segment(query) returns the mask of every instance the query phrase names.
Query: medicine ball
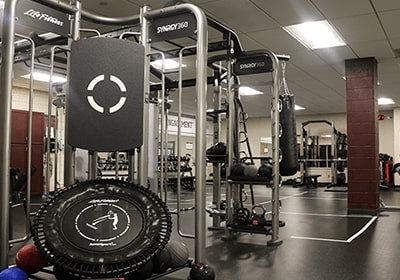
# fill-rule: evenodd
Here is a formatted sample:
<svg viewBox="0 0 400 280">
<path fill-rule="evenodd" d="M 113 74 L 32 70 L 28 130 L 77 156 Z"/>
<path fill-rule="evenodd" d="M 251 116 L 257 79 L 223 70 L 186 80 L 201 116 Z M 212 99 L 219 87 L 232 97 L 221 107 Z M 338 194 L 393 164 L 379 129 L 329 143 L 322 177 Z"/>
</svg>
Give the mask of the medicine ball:
<svg viewBox="0 0 400 280">
<path fill-rule="evenodd" d="M 48 265 L 48 264 L 45 258 L 39 252 L 34 244 L 27 244 L 19 249 L 16 255 L 15 261 L 17 266 L 22 269 L 28 274 L 32 274 L 37 272 L 39 271 L 44 267 Z"/>
<path fill-rule="evenodd" d="M 271 164 L 264 164 L 260 166 L 258 170 L 258 175 L 261 177 L 266 177 L 267 179 L 271 179 L 273 174 L 273 168 Z"/>
<path fill-rule="evenodd" d="M 0 280 L 28 280 L 28 277 L 26 273 L 21 268 L 15 267 L 11 267 L 13 268 L 8 268 L 0 272 Z"/>
<path fill-rule="evenodd" d="M 213 153 L 216 155 L 226 155 L 227 147 L 226 149 L 226 144 L 222 142 L 220 142 L 214 145 Z"/>
<path fill-rule="evenodd" d="M 190 274 L 188 280 L 214 280 L 215 278 L 215 273 L 213 269 L 208 265 L 204 263 L 198 263 L 200 264 L 196 264 L 190 271 Z"/>
<path fill-rule="evenodd" d="M 254 165 L 250 164 L 249 165 L 245 165 L 243 173 L 244 173 L 244 176 L 249 177 L 256 177 L 258 172 L 258 168 Z"/>
<path fill-rule="evenodd" d="M 189 251 L 187 247 L 184 243 L 177 241 L 171 241 L 166 245 L 166 249 L 169 251 L 170 255 L 170 268 L 176 268 L 184 265 L 188 263 L 189 257 Z"/>
<path fill-rule="evenodd" d="M 231 169 L 231 175 L 234 176 L 244 176 L 244 169 L 246 165 L 243 163 L 237 163 L 233 165 Z"/>
<path fill-rule="evenodd" d="M 152 276 L 153 272 L 154 265 L 152 261 L 149 261 L 141 267 L 140 267 L 135 271 L 134 272 L 129 274 L 124 277 L 125 280 L 144 280 L 149 278 Z"/>
<path fill-rule="evenodd" d="M 171 266 L 171 255 L 170 251 L 166 246 L 153 260 L 153 272 L 158 274 L 166 272 Z"/>
</svg>

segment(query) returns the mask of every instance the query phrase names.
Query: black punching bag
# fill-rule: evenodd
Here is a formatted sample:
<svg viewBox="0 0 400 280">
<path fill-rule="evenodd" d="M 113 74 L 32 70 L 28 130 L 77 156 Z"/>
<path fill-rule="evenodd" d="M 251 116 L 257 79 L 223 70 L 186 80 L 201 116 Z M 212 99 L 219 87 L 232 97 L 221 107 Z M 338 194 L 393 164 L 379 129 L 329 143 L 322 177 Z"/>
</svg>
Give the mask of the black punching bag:
<svg viewBox="0 0 400 280">
<path fill-rule="evenodd" d="M 280 170 L 280 174 L 283 176 L 289 176 L 293 175 L 297 172 L 298 166 L 298 160 L 297 143 L 296 130 L 295 107 L 295 100 L 294 95 L 290 94 L 286 94 L 280 96 L 281 107 L 282 109 L 279 116 L 280 118 L 281 131 L 282 131 L 281 135 L 279 139 L 281 153 Z"/>
</svg>

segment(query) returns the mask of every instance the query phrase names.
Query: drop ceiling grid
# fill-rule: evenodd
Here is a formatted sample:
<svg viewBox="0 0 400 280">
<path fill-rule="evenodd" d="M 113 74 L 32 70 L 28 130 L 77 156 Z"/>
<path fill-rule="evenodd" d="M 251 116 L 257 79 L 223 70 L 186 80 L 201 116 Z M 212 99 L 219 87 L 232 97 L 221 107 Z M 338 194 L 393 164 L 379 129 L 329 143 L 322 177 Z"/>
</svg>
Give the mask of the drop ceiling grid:
<svg viewBox="0 0 400 280">
<path fill-rule="evenodd" d="M 394 56 L 392 49 L 388 41 L 386 40 L 379 40 L 377 41 L 371 41 L 366 44 L 367 43 L 352 43 L 351 46 L 352 48 L 356 53 L 358 57 L 371 57 L 373 56 L 377 58 L 377 60 L 388 58 L 393 58 Z"/>
<path fill-rule="evenodd" d="M 320 13 L 312 4 L 309 0 L 278 0 L 280 1 L 272 0 L 249 0 L 262 9 L 265 13 L 269 15 L 274 19 L 281 25 L 283 26 L 301 23 L 303 22 L 310 21 L 320 20 L 324 19 Z"/>
<path fill-rule="evenodd" d="M 378 0 L 371 0 L 377 11 L 385 11 L 397 9 L 400 9 L 400 1 L 396 0 L 384 0 L 386 1 Z"/>
<path fill-rule="evenodd" d="M 238 32 L 247 32 L 275 28 L 277 27 L 277 24 L 268 16 L 251 3 L 249 1 L 237 0 L 219 0 L 217 1 L 209 2 L 202 5 L 202 8 L 209 13 L 213 15 L 226 24 L 231 27 Z"/>
<path fill-rule="evenodd" d="M 332 20 L 332 23 L 337 30 L 342 35 L 346 42 L 350 44 L 356 42 L 366 42 L 380 40 L 384 40 L 385 38 L 384 34 L 377 18 L 375 14 L 366 14 L 368 15 L 363 15 L 348 17 L 337 19 Z"/>
<path fill-rule="evenodd" d="M 305 48 L 302 44 L 297 41 L 281 28 L 275 28 L 277 29 L 263 30 L 265 31 L 250 32 L 246 34 L 255 41 L 259 43 L 269 49 L 270 49 L 276 53 L 282 54 L 286 54 L 291 55 L 291 52 L 304 49 Z"/>
<path fill-rule="evenodd" d="M 359 15 L 370 14 L 374 12 L 372 7 L 368 1 L 364 0 L 336 0 L 332 1 L 322 0 L 310 0 L 322 13 L 322 14 L 326 16 L 328 21 L 335 19 L 346 17 L 350 17 Z"/>
<path fill-rule="evenodd" d="M 377 13 L 381 21 L 385 31 L 389 38 L 390 39 L 400 39 L 400 34 L 399 30 L 400 22 L 400 9 L 398 10 L 394 10 Z"/>
</svg>

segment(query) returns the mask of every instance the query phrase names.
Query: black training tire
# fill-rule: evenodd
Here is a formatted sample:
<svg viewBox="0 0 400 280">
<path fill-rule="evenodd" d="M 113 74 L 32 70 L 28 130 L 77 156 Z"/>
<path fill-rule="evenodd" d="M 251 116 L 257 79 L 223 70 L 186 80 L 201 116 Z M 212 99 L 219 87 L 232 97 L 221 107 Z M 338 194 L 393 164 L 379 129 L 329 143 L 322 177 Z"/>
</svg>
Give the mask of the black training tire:
<svg viewBox="0 0 400 280">
<path fill-rule="evenodd" d="M 171 215 L 166 205 L 156 194 L 141 186 L 128 182 L 117 180 L 91 180 L 72 185 L 61 191 L 57 192 L 42 205 L 35 215 L 32 230 L 33 239 L 37 247 L 50 263 L 61 268 L 70 275 L 85 278 L 106 278 L 121 277 L 132 272 L 158 255 L 168 242 L 172 231 L 172 224 Z"/>
</svg>

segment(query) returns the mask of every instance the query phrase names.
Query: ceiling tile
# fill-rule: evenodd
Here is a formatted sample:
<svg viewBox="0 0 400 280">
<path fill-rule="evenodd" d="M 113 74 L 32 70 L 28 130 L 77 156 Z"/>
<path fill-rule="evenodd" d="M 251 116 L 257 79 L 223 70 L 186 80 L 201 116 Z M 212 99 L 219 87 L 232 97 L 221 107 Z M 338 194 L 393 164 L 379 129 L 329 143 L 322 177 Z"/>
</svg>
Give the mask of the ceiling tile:
<svg viewBox="0 0 400 280">
<path fill-rule="evenodd" d="M 218 16 L 218 18 L 239 32 L 245 32 L 276 28 L 277 24 L 267 15 L 249 1 L 237 0 L 221 0 L 217 1 L 209 2 L 203 4 L 201 7 L 210 13 Z"/>
<path fill-rule="evenodd" d="M 326 65 L 326 63 L 314 52 L 310 50 L 308 50 L 303 47 L 301 50 L 294 51 L 287 53 L 291 56 L 290 62 L 294 64 L 298 67 L 300 68 L 304 68 L 311 65 Z"/>
<path fill-rule="evenodd" d="M 382 41 L 370 41 L 366 43 L 353 43 L 351 44 L 351 48 L 355 51 L 358 57 L 374 57 L 378 59 L 381 58 L 393 58 L 394 56 L 392 49 L 389 43 L 385 40 L 380 40 Z"/>
<path fill-rule="evenodd" d="M 309 0 L 278 0 L 280 1 L 272 0 L 249 0 L 258 6 L 280 24 L 284 26 L 294 24 L 310 21 L 322 20 L 323 16 L 319 12 L 312 4 Z"/>
<path fill-rule="evenodd" d="M 374 14 L 355 16 L 332 20 L 331 22 L 333 25 L 344 38 L 346 42 L 350 44 L 356 42 L 366 42 L 371 41 L 384 40 L 385 36 L 380 25 L 378 20 Z"/>
<path fill-rule="evenodd" d="M 378 66 L 378 78 L 379 82 L 381 82 L 383 87 L 389 86 L 392 85 L 397 85 L 400 77 L 400 71 L 390 73 L 386 73 L 384 74 L 379 71 L 379 63 Z"/>
<path fill-rule="evenodd" d="M 324 61 L 329 64 L 343 63 L 344 64 L 345 59 L 350 59 L 357 58 L 353 51 L 347 46 L 343 46 L 341 47 L 327 48 L 314 50 L 315 53 Z"/>
<path fill-rule="evenodd" d="M 140 10 L 140 6 L 131 2 L 127 0 L 112 1 L 108 0 L 109 1 L 82 1 L 82 6 L 84 10 L 94 11 L 98 14 L 111 17 L 121 17 L 134 15 L 139 14 Z"/>
<path fill-rule="evenodd" d="M 245 33 L 240 33 L 239 36 L 240 41 L 244 50 L 249 50 L 264 49 L 265 47 L 260 43 L 256 41 Z"/>
<path fill-rule="evenodd" d="M 311 0 L 316 6 L 328 19 L 332 19 L 353 16 L 373 13 L 374 12 L 369 2 L 364 0 L 337 0 L 333 1 L 319 0 Z"/>
<path fill-rule="evenodd" d="M 378 61 L 378 72 L 379 74 L 394 73 L 399 73 L 400 75 L 400 60 L 398 59 L 382 59 Z"/>
<path fill-rule="evenodd" d="M 387 10 L 400 9 L 400 1 L 396 0 L 383 0 L 385 1 L 379 0 L 371 0 L 374 6 L 377 11 L 383 11 Z"/>
<path fill-rule="evenodd" d="M 395 38 L 397 39 L 391 39 L 389 40 L 393 49 L 396 50 L 396 49 L 400 49 L 400 38 Z"/>
<path fill-rule="evenodd" d="M 392 10 L 394 11 L 390 11 L 378 13 L 378 15 L 381 20 L 383 26 L 386 33 L 390 39 L 399 38 L 400 38 L 399 28 L 400 24 L 400 10 Z"/>
<path fill-rule="evenodd" d="M 247 33 L 247 35 L 255 41 L 263 45 L 267 48 L 270 49 L 276 53 L 281 54 L 289 54 L 294 51 L 299 50 L 305 49 L 305 47 L 292 37 L 285 31 L 281 28 L 276 28 L 278 29 L 273 29 L 255 32 Z"/>
</svg>

